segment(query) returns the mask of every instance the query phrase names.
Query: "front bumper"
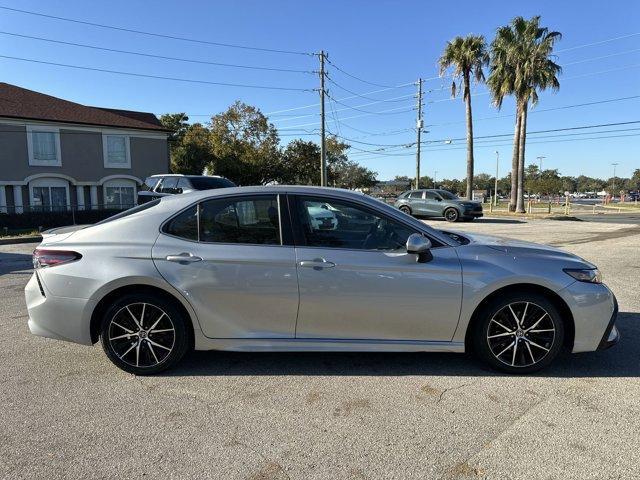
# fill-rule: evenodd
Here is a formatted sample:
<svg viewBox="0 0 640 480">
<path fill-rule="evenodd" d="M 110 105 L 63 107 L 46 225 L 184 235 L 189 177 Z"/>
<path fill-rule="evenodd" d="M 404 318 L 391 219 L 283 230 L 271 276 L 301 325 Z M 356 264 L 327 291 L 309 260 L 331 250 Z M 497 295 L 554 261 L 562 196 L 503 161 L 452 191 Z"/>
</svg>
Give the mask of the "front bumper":
<svg viewBox="0 0 640 480">
<path fill-rule="evenodd" d="M 618 305 L 617 300 L 615 296 L 613 296 L 614 305 L 614 309 L 604 334 L 598 346 L 598 350 L 604 350 L 609 348 L 617 344 L 620 340 L 621 336 L 618 330 L 615 325 L 615 322 L 617 318 L 618 310 Z"/>
<path fill-rule="evenodd" d="M 25 287 L 25 297 L 29 316 L 28 325 L 32 334 L 45 337 L 88 345 L 92 344 L 90 332 L 90 319 L 94 304 L 91 300 L 55 296 L 48 290 L 44 284 L 39 282 L 35 272 Z"/>
</svg>

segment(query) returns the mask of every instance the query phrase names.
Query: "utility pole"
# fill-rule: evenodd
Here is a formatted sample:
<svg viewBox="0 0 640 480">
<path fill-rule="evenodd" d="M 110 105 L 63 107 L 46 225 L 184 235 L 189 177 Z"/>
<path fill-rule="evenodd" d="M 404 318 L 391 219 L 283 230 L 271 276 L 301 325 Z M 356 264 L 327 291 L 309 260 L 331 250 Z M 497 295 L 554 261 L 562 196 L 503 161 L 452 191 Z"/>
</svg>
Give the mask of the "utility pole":
<svg viewBox="0 0 640 480">
<path fill-rule="evenodd" d="M 613 200 L 614 197 L 615 199 L 615 192 L 616 172 L 616 168 L 619 163 L 612 163 L 613 169 L 612 189 L 611 195 Z"/>
<path fill-rule="evenodd" d="M 326 54 L 325 54 L 324 50 L 319 53 L 320 67 L 320 95 L 321 135 L 321 140 L 320 144 L 321 156 L 321 179 L 320 186 L 327 186 L 327 175 L 326 152 L 325 129 L 325 62 Z"/>
<path fill-rule="evenodd" d="M 495 177 L 494 194 L 494 206 L 498 206 L 498 198 L 497 194 L 498 186 L 499 164 L 499 153 L 496 149 L 495 153 L 496 155 L 496 173 Z"/>
<path fill-rule="evenodd" d="M 416 154 L 416 169 L 415 188 L 418 189 L 419 187 L 420 172 L 421 152 L 421 132 L 423 127 L 422 110 L 422 91 L 423 79 L 420 77 L 417 83 L 418 87 L 417 104 L 417 114 L 416 129 L 417 133 Z"/>
<path fill-rule="evenodd" d="M 547 157 L 544 156 L 540 156 L 536 157 L 539 162 L 539 168 L 541 174 L 543 170 L 542 164 L 543 165 L 542 161 Z"/>
<path fill-rule="evenodd" d="M 434 172 L 434 181 L 433 188 L 436 189 L 437 189 L 437 175 L 438 171 L 436 169 Z"/>
</svg>

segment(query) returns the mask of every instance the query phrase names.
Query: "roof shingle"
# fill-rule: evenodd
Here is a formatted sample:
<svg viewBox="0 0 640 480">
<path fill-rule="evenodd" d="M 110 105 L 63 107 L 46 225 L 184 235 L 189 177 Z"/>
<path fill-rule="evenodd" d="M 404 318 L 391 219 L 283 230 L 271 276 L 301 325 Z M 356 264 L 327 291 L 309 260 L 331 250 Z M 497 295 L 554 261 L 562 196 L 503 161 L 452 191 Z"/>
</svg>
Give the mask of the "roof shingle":
<svg viewBox="0 0 640 480">
<path fill-rule="evenodd" d="M 78 124 L 162 131 L 168 131 L 153 113 L 149 113 L 87 106 L 5 83 L 0 82 L 0 117 L 4 117 Z"/>
</svg>

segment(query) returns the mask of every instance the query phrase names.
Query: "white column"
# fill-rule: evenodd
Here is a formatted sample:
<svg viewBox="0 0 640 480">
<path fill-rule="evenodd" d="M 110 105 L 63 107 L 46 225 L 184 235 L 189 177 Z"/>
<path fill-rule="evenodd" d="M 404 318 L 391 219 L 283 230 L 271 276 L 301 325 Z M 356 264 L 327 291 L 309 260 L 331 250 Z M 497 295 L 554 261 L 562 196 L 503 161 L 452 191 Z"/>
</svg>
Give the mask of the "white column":
<svg viewBox="0 0 640 480">
<path fill-rule="evenodd" d="M 23 209 L 22 186 L 18 185 L 14 185 L 13 188 L 14 199 L 15 213 L 23 213 L 24 209 Z"/>
<path fill-rule="evenodd" d="M 84 192 L 84 186 L 80 185 L 78 185 L 77 187 L 76 185 L 77 199 L 77 209 L 80 210 L 84 210 L 84 199 L 85 201 Z"/>
<path fill-rule="evenodd" d="M 0 185 L 0 213 L 7 213 L 7 205 L 6 194 L 6 190 L 4 185 Z"/>
<path fill-rule="evenodd" d="M 98 209 L 98 203 L 97 186 L 95 185 L 91 185 L 90 187 L 90 191 L 91 209 L 95 210 Z"/>
</svg>

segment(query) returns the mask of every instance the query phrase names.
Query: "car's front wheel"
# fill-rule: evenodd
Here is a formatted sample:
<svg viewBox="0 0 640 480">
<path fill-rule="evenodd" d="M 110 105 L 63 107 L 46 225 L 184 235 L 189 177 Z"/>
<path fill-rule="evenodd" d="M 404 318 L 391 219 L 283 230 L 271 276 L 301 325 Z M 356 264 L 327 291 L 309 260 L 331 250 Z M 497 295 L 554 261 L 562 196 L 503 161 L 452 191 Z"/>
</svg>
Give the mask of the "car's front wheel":
<svg viewBox="0 0 640 480">
<path fill-rule="evenodd" d="M 445 219 L 449 222 L 457 222 L 461 216 L 456 208 L 450 207 L 451 208 L 447 208 L 444 212 L 444 215 Z"/>
<path fill-rule="evenodd" d="M 405 205 L 402 206 L 398 208 L 405 213 L 409 215 L 412 215 L 412 211 L 411 208 Z"/>
<path fill-rule="evenodd" d="M 472 333 L 474 350 L 479 357 L 494 368 L 510 373 L 530 373 L 548 366 L 556 357 L 562 348 L 564 337 L 564 326 L 558 310 L 548 299 L 541 295 L 522 292 L 504 295 L 490 302 L 483 309 Z"/>
<path fill-rule="evenodd" d="M 151 375 L 167 369 L 179 362 L 189 348 L 190 343 L 186 320 L 178 308 L 171 302 L 159 295 L 147 294 L 130 294 L 123 296 L 113 303 L 103 316 L 101 327 L 101 344 L 108 358 L 117 366 L 123 370 L 138 375 Z"/>
</svg>

